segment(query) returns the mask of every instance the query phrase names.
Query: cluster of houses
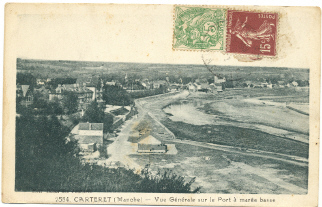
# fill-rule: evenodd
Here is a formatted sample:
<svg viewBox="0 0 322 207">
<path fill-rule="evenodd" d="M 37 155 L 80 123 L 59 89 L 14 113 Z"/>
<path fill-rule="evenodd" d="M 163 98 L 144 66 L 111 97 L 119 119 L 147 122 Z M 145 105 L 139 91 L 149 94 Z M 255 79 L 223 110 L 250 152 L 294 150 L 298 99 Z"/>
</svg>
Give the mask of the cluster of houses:
<svg viewBox="0 0 322 207">
<path fill-rule="evenodd" d="M 214 77 L 214 82 L 210 84 L 209 84 L 207 79 L 196 79 L 194 83 L 191 82 L 187 84 L 187 88 L 189 91 L 190 92 L 195 92 L 199 91 L 204 92 L 210 92 L 214 93 L 219 92 L 223 92 L 224 87 L 223 86 L 226 81 L 226 77 L 220 78 L 216 75 Z"/>
<path fill-rule="evenodd" d="M 75 78 L 62 78 L 50 79 L 52 78 L 38 79 L 36 81 L 36 85 L 32 84 L 26 85 L 17 83 L 16 88 L 16 95 L 22 105 L 27 106 L 33 104 L 35 95 L 37 93 L 41 95 L 43 99 L 50 101 L 58 100 L 62 100 L 67 94 L 66 92 L 72 92 L 78 96 L 78 102 L 79 110 L 86 109 L 86 106 L 92 101 L 96 99 L 99 104 L 104 105 L 104 101 L 102 100 L 103 92 L 103 86 L 105 85 L 122 87 L 124 89 L 128 92 L 134 92 L 142 90 L 147 90 L 158 89 L 163 87 L 165 90 L 177 90 L 182 87 L 182 85 L 176 84 L 169 84 L 168 80 L 158 80 L 150 81 L 147 79 L 142 80 L 138 79 L 131 82 L 132 83 L 127 82 L 123 85 L 117 81 L 109 81 L 103 82 L 102 78 L 96 77 L 90 77 L 89 81 L 85 81 L 79 80 Z"/>
<path fill-rule="evenodd" d="M 63 99 L 63 97 L 67 95 L 67 92 L 72 92 L 77 95 L 78 99 L 78 105 L 80 110 L 85 109 L 88 104 L 92 101 L 96 99 L 98 103 L 104 105 L 104 101 L 102 99 L 104 82 L 100 79 L 95 81 L 92 79 L 87 82 L 77 82 L 77 79 L 69 78 L 59 78 L 55 79 L 36 79 L 36 85 L 32 85 L 16 84 L 16 97 L 20 99 L 20 104 L 26 106 L 33 104 L 36 94 L 45 100 L 52 101 L 57 100 L 59 101 Z"/>
<path fill-rule="evenodd" d="M 151 80 L 145 79 L 141 80 L 139 79 L 135 79 L 135 80 L 131 82 L 127 82 L 127 84 L 123 86 L 123 89 L 130 93 L 142 90 L 148 90 L 159 89 L 163 87 L 168 89 L 171 84 L 166 80 Z"/>
<path fill-rule="evenodd" d="M 61 100 L 66 94 L 66 92 L 72 92 L 77 95 L 78 99 L 78 103 L 79 109 L 86 109 L 86 106 L 92 101 L 96 99 L 99 104 L 104 104 L 104 101 L 102 100 L 103 94 L 103 88 L 104 84 L 102 80 L 103 79 L 95 79 L 91 78 L 88 82 L 77 82 L 77 78 L 76 80 L 75 78 L 73 82 L 65 83 L 58 83 L 57 87 L 49 92 L 49 99 L 50 101 L 56 99 Z"/>
<path fill-rule="evenodd" d="M 103 82 L 103 80 L 99 78 L 90 78 L 90 80 L 82 82 L 72 78 L 44 79 L 37 79 L 35 88 L 30 85 L 23 85 L 17 84 L 16 93 L 21 100 L 20 104 L 27 106 L 31 105 L 33 102 L 35 93 L 41 94 L 43 98 L 49 101 L 58 100 L 62 100 L 67 93 L 65 92 L 72 92 L 77 95 L 79 110 L 84 110 L 90 102 L 96 99 L 99 104 L 104 105 L 104 101 L 102 100 L 103 92 L 103 86 L 106 85 L 116 86 L 116 85 L 120 86 L 128 92 L 132 92 L 157 89 L 163 88 L 167 92 L 171 91 L 188 90 L 191 92 L 203 91 L 204 92 L 222 92 L 224 88 L 222 84 L 226 82 L 226 79 L 215 76 L 214 79 L 214 83 L 209 84 L 205 79 L 196 79 L 195 82 L 186 84 L 178 83 L 170 83 L 168 77 L 164 80 L 155 80 L 151 81 L 147 79 L 140 80 L 138 79 L 124 85 L 123 86 L 116 81 L 111 81 Z"/>
<path fill-rule="evenodd" d="M 79 109 L 83 111 L 93 100 L 97 100 L 98 104 L 104 105 L 105 111 L 107 113 L 114 114 L 114 124 L 118 126 L 124 122 L 131 114 L 134 111 L 132 107 L 126 107 L 107 105 L 106 106 L 103 100 L 103 86 L 108 85 L 115 86 L 120 84 L 114 81 L 108 81 L 104 83 L 102 79 L 91 80 L 87 82 L 77 82 L 77 79 L 67 78 L 63 78 L 59 79 L 37 79 L 36 86 L 32 85 L 16 84 L 16 97 L 20 99 L 20 104 L 26 106 L 33 104 L 35 94 L 37 93 L 41 95 L 43 99 L 47 99 L 48 101 L 61 100 L 63 99 L 67 92 L 72 92 L 77 95 Z M 214 78 L 214 82 L 209 84 L 207 79 L 198 79 L 185 85 L 176 83 L 170 84 L 168 79 L 149 82 L 147 79 L 142 81 L 138 80 L 132 84 L 130 90 L 128 86 L 121 86 L 126 90 L 130 91 L 137 90 L 149 90 L 164 87 L 169 91 L 186 90 L 190 92 L 208 92 L 217 93 L 223 91 L 226 81 L 226 77 L 219 77 L 215 75 Z M 87 152 L 92 153 L 98 150 L 99 146 L 103 146 L 104 140 L 104 135 L 103 131 L 104 127 L 103 123 L 79 123 L 77 132 L 74 136 L 83 152 Z M 129 137 L 129 141 L 137 145 L 137 153 L 167 153 L 169 150 L 168 145 L 164 143 L 163 139 L 159 139 L 152 135 L 149 129 L 145 127 L 145 130 L 133 130 Z M 270 88 L 277 87 L 281 88 L 288 87 L 298 87 L 298 82 L 294 81 L 290 83 L 279 81 L 275 84 L 268 82 L 256 83 L 252 81 L 247 81 L 243 83 L 244 87 L 263 88 Z M 53 80 L 55 84 L 52 84 Z"/>
<path fill-rule="evenodd" d="M 73 135 L 73 139 L 77 140 L 77 141 L 82 152 L 88 153 L 92 153 L 98 150 L 104 143 L 103 123 L 78 123 L 78 129 L 72 133 Z M 167 144 L 162 141 L 151 135 L 150 130 L 142 130 L 138 131 L 134 130 L 130 132 L 129 141 L 136 145 L 137 145 L 137 153 L 150 153 L 152 154 L 157 153 L 166 153 L 168 150 Z"/>
<path fill-rule="evenodd" d="M 90 123 L 86 122 L 88 123 L 79 123 L 71 132 L 72 135 L 74 135 L 73 137 L 78 143 L 82 152 L 88 153 L 92 153 L 98 150 L 100 146 L 103 146 L 104 142 L 104 124 L 102 123 Z M 113 115 L 113 128 L 118 127 L 126 120 L 132 116 L 135 112 L 131 106 L 127 106 L 123 107 L 119 106 L 115 106 L 107 105 L 105 112 L 110 114 Z"/>
<path fill-rule="evenodd" d="M 36 79 L 36 86 L 20 84 L 17 84 L 16 91 L 16 97 L 19 98 L 21 105 L 28 106 L 32 104 L 34 100 L 34 94 L 36 93 L 41 94 L 42 98 L 50 101 L 57 100 L 61 100 L 67 93 L 65 92 L 72 92 L 77 94 L 79 110 L 84 110 L 90 102 L 96 99 L 98 103 L 102 106 L 105 104 L 102 98 L 103 94 L 103 85 L 119 86 L 131 93 L 132 92 L 157 89 L 163 88 L 164 92 L 184 90 L 188 90 L 190 92 L 210 92 L 214 93 L 221 92 L 225 89 L 226 78 L 215 75 L 213 83 L 209 83 L 206 78 L 199 78 L 187 84 L 179 83 L 170 83 L 168 77 L 163 80 L 154 80 L 142 79 L 144 80 L 137 79 L 131 82 L 128 81 L 123 85 L 116 81 L 109 81 L 105 82 L 99 77 L 93 77 L 89 78 L 89 81 L 81 81 L 72 78 L 40 79 Z M 297 87 L 299 86 L 298 82 L 294 81 L 290 83 L 283 81 L 277 81 L 277 83 L 273 84 L 269 82 L 244 81 L 241 87 L 256 88 L 272 88 L 276 87 L 280 88 L 289 87 Z M 124 79 L 127 80 L 127 75 Z"/>
<path fill-rule="evenodd" d="M 189 89 L 189 92 L 209 92 L 213 93 L 218 92 L 222 92 L 225 88 L 226 79 L 225 77 L 221 78 L 219 78 L 216 76 L 214 76 L 214 82 L 210 84 L 208 83 L 207 79 L 196 79 L 195 82 L 191 82 L 189 83 L 185 86 L 188 91 Z M 245 81 L 241 83 L 239 83 L 239 87 L 256 88 L 286 88 L 295 87 L 295 88 L 299 86 L 299 83 L 296 81 L 289 82 L 283 81 L 277 81 L 276 83 L 272 84 L 270 81 L 266 82 L 249 81 Z M 238 81 L 230 81 L 232 85 L 232 86 L 229 87 L 236 87 L 236 82 Z"/>
<path fill-rule="evenodd" d="M 182 79 L 178 81 L 180 83 L 170 83 L 169 81 L 169 77 L 166 77 L 165 80 L 152 80 L 144 79 L 142 80 L 138 79 L 133 82 L 125 87 L 123 88 L 125 89 L 129 92 L 135 92 L 141 90 L 148 90 L 164 88 L 167 92 L 173 91 L 188 90 L 191 92 L 222 92 L 224 88 L 223 85 L 226 81 L 225 77 L 221 78 L 215 75 L 214 79 L 214 83 L 209 84 L 207 79 L 197 79 L 193 82 L 187 83 L 189 84 L 184 84 L 182 83 Z"/>
<path fill-rule="evenodd" d="M 226 77 L 219 78 L 216 74 L 214 77 L 214 83 L 209 84 L 207 79 L 197 79 L 193 82 L 187 83 L 189 84 L 184 84 L 182 83 L 182 79 L 178 81 L 180 83 L 170 83 L 169 81 L 169 77 L 166 77 L 165 80 L 154 80 L 142 79 L 144 80 L 137 79 L 123 87 L 126 90 L 130 93 L 142 90 L 147 90 L 158 89 L 162 88 L 166 91 L 168 92 L 172 91 L 188 90 L 191 92 L 222 92 L 224 88 L 223 86 L 226 81 Z"/>
<path fill-rule="evenodd" d="M 75 83 L 73 84 L 59 84 L 56 89 L 50 91 L 49 94 L 49 101 L 55 100 L 56 99 L 60 100 L 67 94 L 64 92 L 73 92 L 77 95 L 78 99 L 78 105 L 80 109 L 86 109 L 86 106 L 92 101 L 96 99 L 99 104 L 104 104 L 104 101 L 102 100 L 103 94 L 103 88 L 97 89 L 97 87 L 92 84 L 85 83 L 81 84 Z"/>
<path fill-rule="evenodd" d="M 277 83 L 273 84 L 270 82 L 260 82 L 246 81 L 245 83 L 244 81 L 244 86 L 250 88 L 281 88 L 294 87 L 298 87 L 299 85 L 297 81 L 293 81 L 290 83 L 283 81 L 277 81 Z"/>
</svg>

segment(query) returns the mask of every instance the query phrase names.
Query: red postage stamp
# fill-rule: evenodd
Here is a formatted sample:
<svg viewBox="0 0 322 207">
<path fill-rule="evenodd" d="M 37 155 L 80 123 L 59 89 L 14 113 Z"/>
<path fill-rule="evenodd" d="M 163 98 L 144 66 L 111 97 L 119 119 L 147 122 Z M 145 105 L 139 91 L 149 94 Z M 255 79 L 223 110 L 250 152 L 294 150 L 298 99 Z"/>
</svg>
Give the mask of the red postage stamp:
<svg viewBox="0 0 322 207">
<path fill-rule="evenodd" d="M 231 53 L 248 54 L 252 55 L 267 56 L 276 56 L 276 41 L 277 35 L 278 13 L 265 13 L 229 10 L 228 9 L 227 22 L 226 52 Z"/>
</svg>

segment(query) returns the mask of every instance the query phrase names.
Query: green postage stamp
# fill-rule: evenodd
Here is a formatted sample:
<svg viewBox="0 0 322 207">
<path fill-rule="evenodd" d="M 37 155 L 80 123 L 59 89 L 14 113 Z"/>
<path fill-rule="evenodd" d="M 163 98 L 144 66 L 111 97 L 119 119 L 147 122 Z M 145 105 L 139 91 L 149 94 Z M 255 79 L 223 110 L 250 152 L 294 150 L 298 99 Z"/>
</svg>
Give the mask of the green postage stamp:
<svg viewBox="0 0 322 207">
<path fill-rule="evenodd" d="M 226 9 L 220 8 L 193 7 L 183 6 L 175 6 L 174 27 L 173 45 L 173 49 L 180 49 L 186 50 L 195 49 L 218 50 L 220 51 L 224 50 L 224 34 L 226 19 Z"/>
</svg>

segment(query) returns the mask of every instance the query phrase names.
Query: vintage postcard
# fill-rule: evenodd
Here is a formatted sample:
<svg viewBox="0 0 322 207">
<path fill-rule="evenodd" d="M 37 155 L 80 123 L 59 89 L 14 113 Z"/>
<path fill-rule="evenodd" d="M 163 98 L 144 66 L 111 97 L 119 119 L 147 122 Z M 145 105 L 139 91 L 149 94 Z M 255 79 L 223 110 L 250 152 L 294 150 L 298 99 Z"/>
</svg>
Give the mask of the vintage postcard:
<svg viewBox="0 0 322 207">
<path fill-rule="evenodd" d="M 318 206 L 318 170 L 320 121 L 321 11 L 316 7 L 282 7 L 203 5 L 146 5 L 124 4 L 30 4 L 13 3 L 5 5 L 3 131 L 2 202 L 7 203 L 103 204 L 136 205 L 213 206 Z"/>
</svg>

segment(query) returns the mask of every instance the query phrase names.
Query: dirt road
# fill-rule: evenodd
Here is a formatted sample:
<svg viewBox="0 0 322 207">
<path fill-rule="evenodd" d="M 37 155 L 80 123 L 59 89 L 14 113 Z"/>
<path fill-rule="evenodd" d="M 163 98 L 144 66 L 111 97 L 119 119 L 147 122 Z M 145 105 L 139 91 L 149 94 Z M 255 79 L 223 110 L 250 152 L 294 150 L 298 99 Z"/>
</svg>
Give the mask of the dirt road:
<svg viewBox="0 0 322 207">
<path fill-rule="evenodd" d="M 114 163 L 119 162 L 126 166 L 127 168 L 136 170 L 136 172 L 140 172 L 142 166 L 139 165 L 131 159 L 131 158 L 127 156 L 136 152 L 135 146 L 132 143 L 128 142 L 128 139 L 131 128 L 132 127 L 134 123 L 138 121 L 138 117 L 134 117 L 131 119 L 126 121 L 123 126 L 120 133 L 119 134 L 116 138 L 114 142 L 107 147 L 107 152 L 109 156 L 110 157 L 106 160 L 106 164 L 109 165 L 110 163 Z"/>
</svg>

